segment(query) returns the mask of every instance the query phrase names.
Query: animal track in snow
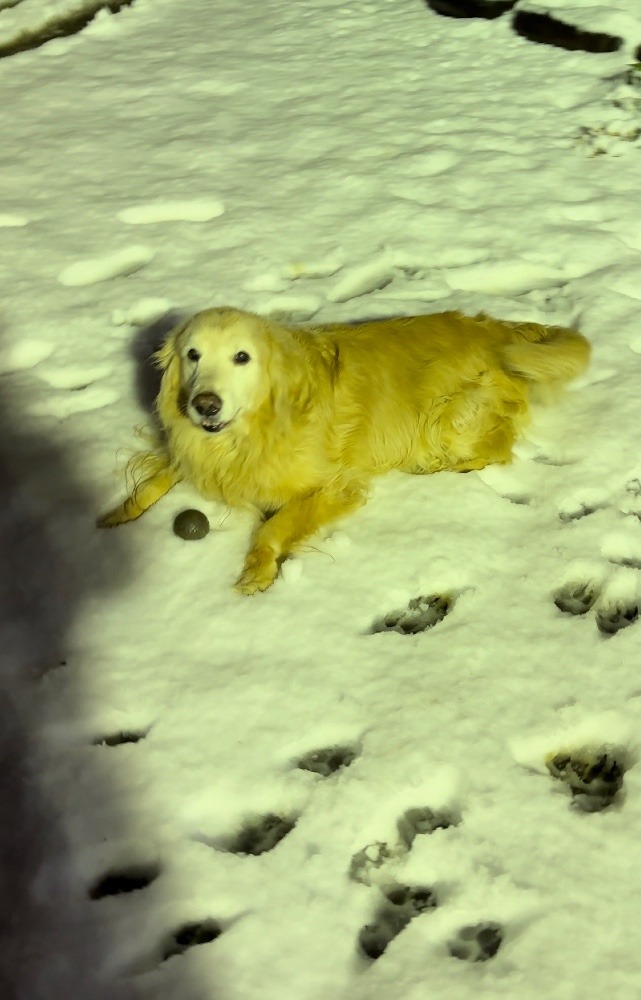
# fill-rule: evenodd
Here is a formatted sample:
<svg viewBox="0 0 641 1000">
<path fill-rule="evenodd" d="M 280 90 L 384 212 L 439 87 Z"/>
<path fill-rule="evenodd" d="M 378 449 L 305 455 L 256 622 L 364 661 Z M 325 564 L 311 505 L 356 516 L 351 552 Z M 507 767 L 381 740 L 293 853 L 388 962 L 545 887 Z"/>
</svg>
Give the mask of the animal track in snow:
<svg viewBox="0 0 641 1000">
<path fill-rule="evenodd" d="M 569 791 L 572 809 L 585 813 L 594 813 L 622 803 L 624 776 L 636 762 L 636 753 L 627 746 L 635 743 L 633 724 L 617 713 L 610 712 L 597 715 L 588 715 L 577 721 L 572 729 L 550 736 L 540 735 L 513 741 L 512 750 L 516 761 L 530 772 L 551 776 L 554 780 L 552 788 L 555 793 Z M 553 752 L 547 748 L 557 745 Z"/>
<path fill-rule="evenodd" d="M 236 836 L 229 841 L 224 849 L 233 854 L 259 856 L 272 850 L 295 828 L 297 817 L 288 817 L 269 813 L 246 822 Z"/>
<path fill-rule="evenodd" d="M 397 825 L 401 844 L 405 851 L 410 850 L 417 836 L 422 835 L 429 835 L 440 829 L 447 829 L 460 823 L 460 816 L 451 811 L 435 811 L 428 807 L 409 808 L 399 819 Z"/>
<path fill-rule="evenodd" d="M 606 569 L 592 571 L 589 567 L 585 572 L 578 568 L 567 575 L 565 580 L 553 595 L 554 603 L 561 612 L 573 616 L 583 616 L 594 607 L 596 624 L 600 632 L 605 635 L 612 635 L 633 624 L 639 616 L 638 589 L 637 574 L 622 569 L 608 578 Z"/>
<path fill-rule="evenodd" d="M 211 918 L 205 918 L 182 923 L 174 929 L 166 933 L 158 945 L 150 949 L 149 953 L 130 963 L 125 971 L 128 976 L 135 976 L 144 975 L 155 971 L 166 961 L 179 957 L 192 948 L 208 944 L 218 939 L 223 932 L 223 927 L 218 920 Z"/>
<path fill-rule="evenodd" d="M 554 603 L 561 612 L 573 616 L 583 616 L 594 607 L 596 624 L 603 635 L 612 635 L 634 623 L 639 616 L 640 580 L 638 572 L 641 567 L 641 534 L 638 523 L 641 519 L 641 481 L 633 476 L 625 485 L 622 497 L 614 498 L 599 490 L 585 490 L 563 501 L 559 507 L 559 519 L 569 524 L 580 520 L 597 510 L 612 508 L 622 515 L 620 527 L 604 535 L 601 542 L 601 562 L 583 560 L 572 565 L 553 594 Z M 613 572 L 609 570 L 608 563 L 617 568 Z"/>
<path fill-rule="evenodd" d="M 413 918 L 438 906 L 435 894 L 430 888 L 395 884 L 382 890 L 383 899 L 376 911 L 372 922 L 363 926 L 358 935 L 358 943 L 363 954 L 371 960 L 376 960 L 384 953 L 388 946 L 409 923 Z"/>
<path fill-rule="evenodd" d="M 369 631 L 371 635 L 382 632 L 395 632 L 405 635 L 414 635 L 430 629 L 441 622 L 451 610 L 453 605 L 453 599 L 451 595 L 433 595 L 425 597 L 421 596 L 410 600 L 406 608 L 393 611 L 374 621 Z"/>
<path fill-rule="evenodd" d="M 357 748 L 349 746 L 332 746 L 309 752 L 299 759 L 296 767 L 314 773 L 326 778 L 340 770 L 352 764 L 359 754 Z"/>
<path fill-rule="evenodd" d="M 225 207 L 222 201 L 218 199 L 196 199 L 194 200 L 158 201 L 129 207 L 118 212 L 118 218 L 125 223 L 135 225 L 144 225 L 169 222 L 184 221 L 200 223 L 209 221 L 222 215 L 225 211 Z"/>
<path fill-rule="evenodd" d="M 100 900 L 108 896 L 113 896 L 131 893 L 145 888 L 157 879 L 161 871 L 159 864 L 151 863 L 147 865 L 138 864 L 110 870 L 98 878 L 91 887 L 88 893 L 91 900 Z"/>
<path fill-rule="evenodd" d="M 472 962 L 486 961 L 496 955 L 503 940 L 503 929 L 501 925 L 495 922 L 482 922 L 475 925 L 471 925 L 461 928 L 456 936 L 448 942 L 448 949 L 451 956 L 461 960 Z"/>
<path fill-rule="evenodd" d="M 378 889 L 381 897 L 372 921 L 364 926 L 358 934 L 358 945 L 363 955 L 372 960 L 379 958 L 390 944 L 413 918 L 438 906 L 437 898 L 432 888 L 425 886 L 410 886 L 396 882 L 391 873 L 395 863 L 408 854 L 418 836 L 431 834 L 438 829 L 446 829 L 459 823 L 461 818 L 450 811 L 437 811 L 425 806 L 406 810 L 397 821 L 399 837 L 397 844 L 391 846 L 382 841 L 375 842 L 355 854 L 350 861 L 349 875 L 352 880 Z"/>
<path fill-rule="evenodd" d="M 222 929 L 219 923 L 212 919 L 186 923 L 170 934 L 162 948 L 161 953 L 162 961 L 182 954 L 190 948 L 214 941 L 221 935 Z"/>
<path fill-rule="evenodd" d="M 589 578 L 582 580 L 571 580 L 561 586 L 554 594 L 554 603 L 561 612 L 575 616 L 581 616 L 585 614 L 592 608 L 598 597 L 601 589 L 601 582 Z"/>
<path fill-rule="evenodd" d="M 562 521 L 567 522 L 578 520 L 606 507 L 609 501 L 609 494 L 599 489 L 585 489 L 564 499 L 559 505 L 559 517 Z"/>
<path fill-rule="evenodd" d="M 602 811 L 616 801 L 623 786 L 623 777 L 626 767 L 623 754 L 604 747 L 594 749 L 584 748 L 558 752 L 549 754 L 546 759 L 546 765 L 553 778 L 563 781 L 569 788 L 572 794 L 572 805 L 584 812 Z"/>
<path fill-rule="evenodd" d="M 122 745 L 138 743 L 147 736 L 148 730 L 139 731 L 133 730 L 123 730 L 103 736 L 98 737 L 92 741 L 94 746 L 99 746 L 114 747 Z"/>
<path fill-rule="evenodd" d="M 452 810 L 434 810 L 429 807 L 415 807 L 405 811 L 397 821 L 398 841 L 394 846 L 382 841 L 374 842 L 355 854 L 350 861 L 349 875 L 352 880 L 368 886 L 379 884 L 384 880 L 384 868 L 390 863 L 401 858 L 410 851 L 418 835 L 429 835 L 440 829 L 445 830 L 458 825 L 461 820 L 461 816 Z"/>
<path fill-rule="evenodd" d="M 639 607 L 636 593 L 611 595 L 602 601 L 596 609 L 596 624 L 602 634 L 613 635 L 636 622 L 639 616 Z"/>
<path fill-rule="evenodd" d="M 67 266 L 58 274 L 58 281 L 63 285 L 71 287 L 92 285 L 119 277 L 128 276 L 138 271 L 151 262 L 155 256 L 154 251 L 147 247 L 138 245 L 134 245 L 105 256 L 94 258 L 89 258 Z"/>
</svg>

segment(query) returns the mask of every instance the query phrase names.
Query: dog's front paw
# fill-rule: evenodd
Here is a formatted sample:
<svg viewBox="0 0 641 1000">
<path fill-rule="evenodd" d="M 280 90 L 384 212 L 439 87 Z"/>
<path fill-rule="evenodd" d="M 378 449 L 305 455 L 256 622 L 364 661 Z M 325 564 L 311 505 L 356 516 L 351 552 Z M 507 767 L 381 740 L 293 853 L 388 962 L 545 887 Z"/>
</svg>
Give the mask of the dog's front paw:
<svg viewBox="0 0 641 1000">
<path fill-rule="evenodd" d="M 142 512 L 137 506 L 131 497 L 123 502 L 97 519 L 96 524 L 97 528 L 110 528 L 124 524 L 136 519 Z"/>
<path fill-rule="evenodd" d="M 274 582 L 278 573 L 278 563 L 272 551 L 259 550 L 248 554 L 241 574 L 234 586 L 234 590 L 238 593 L 249 596 L 267 590 Z"/>
<path fill-rule="evenodd" d="M 127 518 L 125 517 L 121 505 L 113 510 L 106 513 L 97 518 L 96 523 L 96 527 L 101 528 L 109 528 L 114 527 L 126 522 Z"/>
</svg>

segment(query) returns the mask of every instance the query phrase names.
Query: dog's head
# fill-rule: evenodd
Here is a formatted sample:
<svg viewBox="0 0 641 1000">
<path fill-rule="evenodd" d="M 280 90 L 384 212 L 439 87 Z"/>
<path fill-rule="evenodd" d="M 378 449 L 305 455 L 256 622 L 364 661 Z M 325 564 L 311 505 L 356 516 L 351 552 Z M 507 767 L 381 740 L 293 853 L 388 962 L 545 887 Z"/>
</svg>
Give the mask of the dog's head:
<svg viewBox="0 0 641 1000">
<path fill-rule="evenodd" d="M 230 308 L 201 311 L 176 329 L 155 357 L 164 374 L 159 403 L 162 417 L 163 394 L 171 394 L 173 403 L 193 424 L 209 434 L 220 434 L 257 410 L 269 395 L 268 366 L 270 351 L 270 338 L 265 324 L 257 315 Z"/>
</svg>

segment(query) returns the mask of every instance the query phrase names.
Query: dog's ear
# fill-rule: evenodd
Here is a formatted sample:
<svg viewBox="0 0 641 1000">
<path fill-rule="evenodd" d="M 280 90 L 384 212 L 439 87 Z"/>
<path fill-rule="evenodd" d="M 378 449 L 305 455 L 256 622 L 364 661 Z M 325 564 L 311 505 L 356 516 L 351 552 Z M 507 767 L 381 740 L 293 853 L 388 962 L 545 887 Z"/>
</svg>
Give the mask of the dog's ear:
<svg viewBox="0 0 641 1000">
<path fill-rule="evenodd" d="M 176 354 L 176 345 L 178 339 L 187 326 L 188 321 L 185 321 L 169 333 L 163 344 L 153 355 L 153 364 L 162 371 L 166 371 L 171 363 Z"/>
<path fill-rule="evenodd" d="M 282 419 L 294 420 L 303 416 L 309 411 L 314 395 L 315 386 L 313 365 L 308 358 L 304 340 L 294 331 L 281 326 L 270 339 L 270 345 L 268 366 L 271 402 L 274 412 Z"/>
</svg>

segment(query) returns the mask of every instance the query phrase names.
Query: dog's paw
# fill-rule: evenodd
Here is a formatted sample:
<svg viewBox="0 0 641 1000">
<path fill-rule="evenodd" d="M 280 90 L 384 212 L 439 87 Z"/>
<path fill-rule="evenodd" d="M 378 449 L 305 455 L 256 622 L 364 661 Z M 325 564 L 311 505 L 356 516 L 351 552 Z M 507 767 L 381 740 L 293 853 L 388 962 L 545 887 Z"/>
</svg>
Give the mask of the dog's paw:
<svg viewBox="0 0 641 1000">
<path fill-rule="evenodd" d="M 123 504 L 97 518 L 96 523 L 96 527 L 101 528 L 111 528 L 125 523 L 130 519 L 127 515 L 124 508 L 124 504 Z"/>
<path fill-rule="evenodd" d="M 250 596 L 263 591 L 269 587 L 270 583 L 263 586 L 250 574 L 243 572 L 234 585 L 233 590 L 237 593 L 246 596 Z"/>
<path fill-rule="evenodd" d="M 248 596 L 267 590 L 274 582 L 278 573 L 278 564 L 273 552 L 260 549 L 249 553 L 245 561 L 242 573 L 234 585 L 234 589 L 237 593 Z"/>
</svg>

